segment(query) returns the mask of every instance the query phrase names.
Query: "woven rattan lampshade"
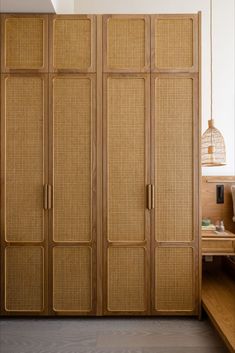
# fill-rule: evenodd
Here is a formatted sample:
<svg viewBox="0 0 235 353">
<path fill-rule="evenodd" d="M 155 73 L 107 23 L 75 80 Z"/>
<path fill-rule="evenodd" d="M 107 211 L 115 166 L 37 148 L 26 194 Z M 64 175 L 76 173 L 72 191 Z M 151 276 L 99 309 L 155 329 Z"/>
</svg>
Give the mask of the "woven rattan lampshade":
<svg viewBox="0 0 235 353">
<path fill-rule="evenodd" d="M 226 164 L 226 153 L 224 139 L 222 135 L 219 130 L 214 127 L 214 120 L 209 120 L 208 123 L 208 128 L 204 133 L 202 137 L 202 159 L 201 157 L 202 166 L 221 166 Z"/>
<path fill-rule="evenodd" d="M 215 128 L 214 123 L 214 119 L 213 121 L 212 117 L 208 122 L 208 129 L 204 133 L 202 137 L 202 156 L 201 158 L 202 166 L 208 167 L 217 166 L 222 166 L 226 164 L 226 152 L 224 139 L 222 135 L 219 130 Z M 213 73 L 212 40 L 212 22 L 213 18 L 212 13 L 212 0 L 210 0 L 210 37 L 211 71 L 211 117 L 213 116 Z"/>
</svg>

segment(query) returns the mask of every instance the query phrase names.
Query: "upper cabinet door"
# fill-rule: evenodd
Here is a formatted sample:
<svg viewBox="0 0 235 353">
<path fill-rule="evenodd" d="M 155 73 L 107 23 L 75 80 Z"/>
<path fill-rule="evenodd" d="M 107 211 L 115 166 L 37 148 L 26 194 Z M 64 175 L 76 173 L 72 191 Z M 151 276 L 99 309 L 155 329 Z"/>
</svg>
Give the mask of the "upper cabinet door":
<svg viewBox="0 0 235 353">
<path fill-rule="evenodd" d="M 2 72 L 18 72 L 16 71 L 45 72 L 48 70 L 48 15 L 2 15 L 2 40 L 1 44 L 2 46 Z"/>
<path fill-rule="evenodd" d="M 52 72 L 96 72 L 96 16 L 69 16 L 52 16 L 50 26 L 50 70 Z"/>
<path fill-rule="evenodd" d="M 199 35 L 198 19 L 198 15 L 153 15 L 151 21 L 151 48 L 152 52 L 151 69 L 152 72 L 198 72 L 198 39 Z"/>
<path fill-rule="evenodd" d="M 107 15 L 103 17 L 103 72 L 150 72 L 150 16 L 138 15 Z"/>
</svg>

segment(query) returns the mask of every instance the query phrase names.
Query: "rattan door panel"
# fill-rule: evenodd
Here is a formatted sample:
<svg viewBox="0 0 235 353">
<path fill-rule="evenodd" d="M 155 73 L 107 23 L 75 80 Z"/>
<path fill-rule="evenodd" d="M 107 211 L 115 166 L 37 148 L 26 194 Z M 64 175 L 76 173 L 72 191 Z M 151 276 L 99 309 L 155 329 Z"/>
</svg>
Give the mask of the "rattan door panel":
<svg viewBox="0 0 235 353">
<path fill-rule="evenodd" d="M 170 312 L 174 313 L 181 312 L 190 313 L 195 310 L 195 279 L 194 256 L 193 249 L 189 247 L 157 247 L 155 255 L 155 310 L 159 312 Z"/>
<path fill-rule="evenodd" d="M 2 126 L 4 133 L 4 145 L 5 155 L 2 153 L 2 160 L 4 172 L 4 188 L 2 189 L 4 201 L 4 233 L 5 241 L 10 242 L 43 242 L 44 236 L 43 186 L 45 177 L 45 166 L 44 143 L 45 137 L 44 132 L 44 128 L 47 121 L 47 117 L 44 104 L 47 85 L 45 77 L 39 76 L 15 76 L 3 76 L 3 92 L 5 100 L 3 103 Z"/>
<path fill-rule="evenodd" d="M 48 15 L 2 15 L 2 72 L 17 71 L 31 71 L 44 72 L 48 70 Z"/>
<path fill-rule="evenodd" d="M 42 312 L 44 309 L 44 249 L 39 246 L 12 246 L 10 247 L 6 247 L 5 252 L 5 310 L 12 312 Z"/>
<path fill-rule="evenodd" d="M 153 15 L 151 19 L 151 38 L 152 54 L 151 71 L 158 72 L 198 72 L 198 15 Z"/>
<path fill-rule="evenodd" d="M 107 305 L 108 311 L 113 312 L 117 311 L 120 312 L 145 312 L 147 308 L 146 288 L 147 286 L 145 270 L 146 262 L 145 249 L 141 247 L 129 247 L 110 247 L 108 250 L 108 259 L 107 263 L 108 273 L 107 286 L 108 298 Z"/>
<path fill-rule="evenodd" d="M 92 249 L 87 246 L 82 246 L 78 247 L 54 247 L 53 252 L 53 310 L 56 312 L 90 312 L 92 309 L 92 288 L 95 284 L 92 278 Z"/>
<path fill-rule="evenodd" d="M 149 229 L 150 215 L 146 207 L 146 186 L 149 182 L 149 160 L 150 156 L 149 133 L 150 124 L 149 95 L 150 82 L 147 74 L 109 74 L 104 76 L 104 106 L 103 141 L 104 145 L 103 164 L 104 185 L 103 192 L 103 206 L 104 266 L 105 273 L 104 288 L 104 314 L 127 314 L 133 313 L 146 314 L 149 307 L 148 294 L 149 274 L 147 258 L 149 254 Z M 133 262 L 135 269 L 132 269 Z"/>
<path fill-rule="evenodd" d="M 54 242 L 89 242 L 92 238 L 92 180 L 91 176 L 94 163 L 92 159 L 92 146 L 95 130 L 95 118 L 94 114 L 95 102 L 95 81 L 93 76 L 56 76 L 52 79 L 53 131 L 53 238 Z"/>
<path fill-rule="evenodd" d="M 167 76 L 153 77 L 154 120 L 155 126 L 154 138 L 155 144 L 155 198 L 156 202 L 155 213 L 155 235 L 156 241 L 193 241 L 193 169 L 193 130 L 195 111 L 196 108 L 194 99 L 195 91 L 195 85 L 193 77 L 187 76 L 171 76 Z"/>
<path fill-rule="evenodd" d="M 146 204 L 145 189 L 146 172 L 145 167 L 145 155 L 146 151 L 145 142 L 145 132 L 146 116 L 146 91 L 148 83 L 147 77 L 116 76 L 112 75 L 107 77 L 106 96 L 106 103 L 107 125 L 106 129 L 107 141 L 107 227 L 107 239 L 112 242 L 117 241 L 133 242 L 138 241 L 143 241 L 146 239 L 145 228 L 145 208 Z"/>
<path fill-rule="evenodd" d="M 95 72 L 96 68 L 96 16 L 66 16 L 55 16 L 51 17 L 51 22 L 50 29 L 51 33 L 50 50 L 50 71 L 90 72 Z"/>
<path fill-rule="evenodd" d="M 104 72 L 146 72 L 150 71 L 150 16 L 136 15 L 111 15 L 109 16 L 103 16 L 103 23 L 104 63 Z"/>
</svg>

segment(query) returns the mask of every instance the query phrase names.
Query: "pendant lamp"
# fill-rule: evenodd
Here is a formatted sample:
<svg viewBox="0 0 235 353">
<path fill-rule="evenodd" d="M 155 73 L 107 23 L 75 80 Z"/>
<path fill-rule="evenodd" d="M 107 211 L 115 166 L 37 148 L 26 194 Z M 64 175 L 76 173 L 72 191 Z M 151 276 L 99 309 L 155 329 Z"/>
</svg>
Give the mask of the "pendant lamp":
<svg viewBox="0 0 235 353">
<path fill-rule="evenodd" d="M 225 146 L 224 139 L 222 135 L 219 130 L 215 128 L 215 124 L 213 118 L 213 66 L 212 47 L 213 43 L 212 42 L 212 21 L 213 17 L 212 10 L 212 0 L 210 0 L 210 55 L 211 61 L 210 65 L 211 73 L 211 116 L 208 122 L 208 129 L 204 133 L 202 137 L 202 151 L 201 162 L 204 167 L 222 166 L 226 164 L 226 151 Z"/>
</svg>

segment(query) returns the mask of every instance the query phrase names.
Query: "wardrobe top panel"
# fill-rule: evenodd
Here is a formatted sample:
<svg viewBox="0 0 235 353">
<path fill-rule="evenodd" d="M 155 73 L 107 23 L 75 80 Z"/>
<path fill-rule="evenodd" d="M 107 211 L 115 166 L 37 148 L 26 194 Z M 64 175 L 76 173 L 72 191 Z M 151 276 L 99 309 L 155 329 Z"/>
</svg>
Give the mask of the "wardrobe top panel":
<svg viewBox="0 0 235 353">
<path fill-rule="evenodd" d="M 1 32 L 1 42 L 2 72 L 32 71 L 35 72 L 44 72 L 48 71 L 48 15 L 29 14 L 23 15 L 22 14 L 18 15 L 9 14 L 7 15 L 2 15 Z"/>
<path fill-rule="evenodd" d="M 78 16 L 66 15 L 56 16 L 50 16 L 50 43 L 49 47 L 50 65 L 50 72 L 64 72 L 68 71 L 77 72 L 92 72 L 96 71 L 96 16 Z"/>
<path fill-rule="evenodd" d="M 1 73 L 17 72 L 88 73 L 96 72 L 98 70 L 105 72 L 128 73 L 159 72 L 174 73 L 199 72 L 199 48 L 200 14 L 195 14 L 139 15 L 82 15 L 4 14 L 0 15 L 1 19 Z"/>
</svg>

